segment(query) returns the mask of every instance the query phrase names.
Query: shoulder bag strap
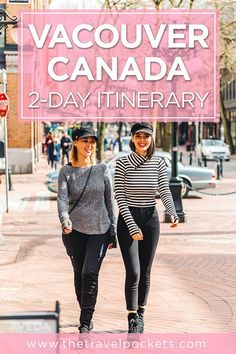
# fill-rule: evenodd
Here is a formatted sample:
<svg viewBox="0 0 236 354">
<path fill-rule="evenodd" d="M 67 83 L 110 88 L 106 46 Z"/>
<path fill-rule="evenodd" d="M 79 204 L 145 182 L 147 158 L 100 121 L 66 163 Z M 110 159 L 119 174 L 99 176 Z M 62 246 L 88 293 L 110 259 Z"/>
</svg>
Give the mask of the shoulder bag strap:
<svg viewBox="0 0 236 354">
<path fill-rule="evenodd" d="M 80 195 L 75 204 L 74 204 L 69 212 L 69 214 L 70 214 L 81 199 L 83 195 L 89 180 L 92 170 L 93 165 L 92 167 L 91 165 L 86 181 L 84 187 Z"/>
</svg>

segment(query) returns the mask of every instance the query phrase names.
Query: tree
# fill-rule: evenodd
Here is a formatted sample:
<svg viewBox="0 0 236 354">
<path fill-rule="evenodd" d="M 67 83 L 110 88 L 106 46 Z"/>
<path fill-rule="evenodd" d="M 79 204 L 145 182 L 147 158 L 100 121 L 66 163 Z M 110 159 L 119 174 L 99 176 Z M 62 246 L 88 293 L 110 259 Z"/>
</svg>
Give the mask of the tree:
<svg viewBox="0 0 236 354">
<path fill-rule="evenodd" d="M 236 65 L 236 25 L 235 12 L 236 0 L 229 1 L 225 0 L 209 0 L 205 2 L 206 7 L 215 9 L 220 11 L 220 53 L 220 117 L 224 127 L 224 132 L 226 141 L 230 146 L 231 154 L 235 153 L 235 148 L 230 127 L 230 120 L 227 116 L 222 93 L 222 90 L 227 83 L 235 79 Z"/>
<path fill-rule="evenodd" d="M 170 151 L 171 147 L 171 139 L 172 125 L 169 121 L 168 123 L 156 123 L 156 146 L 158 147 L 162 147 L 164 151 Z M 189 7 L 187 8 L 192 9 L 195 0 L 190 0 L 186 1 L 182 0 L 170 0 L 166 1 L 162 0 L 152 0 L 156 10 L 158 11 L 161 9 L 162 5 L 166 5 L 167 8 L 179 8 L 183 5 Z"/>
<path fill-rule="evenodd" d="M 224 101 L 222 93 L 222 89 L 225 85 L 227 83 L 235 78 L 236 66 L 236 21 L 232 15 L 234 14 L 232 5 L 225 1 L 220 1 L 221 15 L 220 23 L 221 37 L 221 42 L 220 65 L 221 68 L 220 73 L 220 85 L 221 89 L 220 96 L 220 113 L 222 121 L 223 122 L 226 141 L 229 145 L 232 154 L 234 154 L 236 150 L 234 145 L 231 131 L 230 126 L 231 128 L 230 120 L 227 116 L 225 108 Z M 215 1 L 216 8 L 219 8 L 219 1 Z"/>
<path fill-rule="evenodd" d="M 186 7 L 192 9 L 194 4 L 194 0 L 144 0 L 146 1 L 140 0 L 105 0 L 106 7 L 110 9 L 115 9 L 117 10 L 133 8 L 143 8 L 147 7 L 149 8 L 153 7 L 155 10 L 159 11 L 164 5 L 166 9 L 167 8 L 175 8 Z M 153 127 L 155 134 L 156 147 L 162 147 L 166 151 L 170 151 L 171 145 L 171 122 L 163 123 L 153 122 Z"/>
<path fill-rule="evenodd" d="M 97 159 L 99 162 L 103 160 L 104 160 L 104 143 L 105 131 L 106 123 L 104 122 L 100 122 L 98 125 L 98 140 L 99 138 L 97 145 Z"/>
</svg>

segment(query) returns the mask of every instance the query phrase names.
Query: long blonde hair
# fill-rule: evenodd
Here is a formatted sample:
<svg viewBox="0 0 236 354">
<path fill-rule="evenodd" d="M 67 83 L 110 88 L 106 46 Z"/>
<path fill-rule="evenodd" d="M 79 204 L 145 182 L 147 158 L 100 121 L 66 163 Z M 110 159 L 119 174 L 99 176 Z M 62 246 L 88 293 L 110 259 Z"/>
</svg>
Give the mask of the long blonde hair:
<svg viewBox="0 0 236 354">
<path fill-rule="evenodd" d="M 70 160 L 72 164 L 76 164 L 78 161 L 78 150 L 75 144 L 76 143 L 76 139 L 75 141 L 73 141 L 70 152 Z M 94 146 L 93 152 L 92 152 L 90 160 L 91 160 L 91 165 L 96 165 L 96 143 Z"/>
</svg>

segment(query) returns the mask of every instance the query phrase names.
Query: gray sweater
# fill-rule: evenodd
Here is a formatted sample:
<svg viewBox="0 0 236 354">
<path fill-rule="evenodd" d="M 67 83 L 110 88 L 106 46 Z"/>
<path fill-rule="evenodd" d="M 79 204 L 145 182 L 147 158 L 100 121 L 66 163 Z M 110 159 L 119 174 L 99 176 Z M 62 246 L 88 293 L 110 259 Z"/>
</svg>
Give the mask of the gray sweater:
<svg viewBox="0 0 236 354">
<path fill-rule="evenodd" d="M 68 221 L 71 220 L 73 229 L 86 234 L 105 234 L 111 225 L 111 235 L 116 235 L 116 223 L 112 182 L 112 181 L 109 169 L 105 163 L 99 163 L 93 167 L 87 186 L 81 199 L 69 215 L 68 210 L 71 210 L 73 206 L 79 198 L 86 182 L 90 167 L 74 167 L 66 165 L 61 168 L 58 179 L 58 195 L 57 199 L 58 213 L 62 228 L 68 226 Z"/>
</svg>

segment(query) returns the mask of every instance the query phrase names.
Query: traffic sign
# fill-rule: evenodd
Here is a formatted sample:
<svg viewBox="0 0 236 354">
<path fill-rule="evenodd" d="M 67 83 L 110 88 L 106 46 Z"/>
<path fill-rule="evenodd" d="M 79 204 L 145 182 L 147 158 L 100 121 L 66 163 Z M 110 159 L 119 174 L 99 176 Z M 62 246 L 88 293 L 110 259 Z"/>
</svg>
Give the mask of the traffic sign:
<svg viewBox="0 0 236 354">
<path fill-rule="evenodd" d="M 0 92 L 0 117 L 5 117 L 7 115 L 9 108 L 9 99 L 6 93 L 2 92 L 1 94 Z"/>
</svg>

